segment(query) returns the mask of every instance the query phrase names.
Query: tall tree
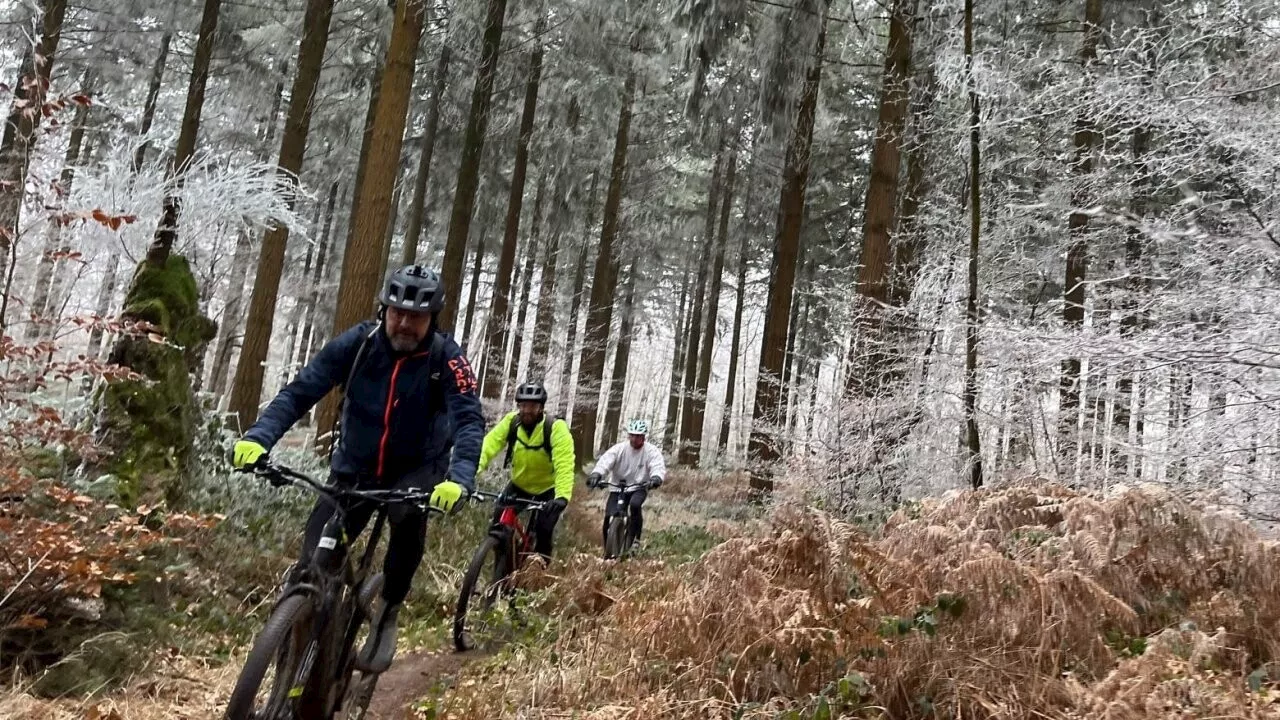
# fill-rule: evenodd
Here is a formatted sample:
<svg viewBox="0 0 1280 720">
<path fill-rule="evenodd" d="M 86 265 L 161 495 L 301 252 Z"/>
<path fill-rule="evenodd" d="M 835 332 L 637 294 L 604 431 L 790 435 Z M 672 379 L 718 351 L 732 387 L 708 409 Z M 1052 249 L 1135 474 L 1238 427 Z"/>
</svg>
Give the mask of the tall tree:
<svg viewBox="0 0 1280 720">
<path fill-rule="evenodd" d="M 441 322 L 446 327 L 451 326 L 456 318 L 457 307 L 462 285 L 462 274 L 471 219 L 474 209 L 479 181 L 480 166 L 485 140 L 507 4 L 507 0 L 488 0 L 484 33 L 460 159 L 460 164 L 442 264 L 442 277 L 446 291 L 445 307 L 441 315 Z"/>
<path fill-rule="evenodd" d="M 627 274 L 627 278 L 623 292 L 622 313 L 613 369 L 606 409 L 604 436 L 606 442 L 610 442 L 619 434 L 622 408 L 625 395 L 634 326 L 635 281 L 638 270 L 637 265 L 633 263 Z"/>
<path fill-rule="evenodd" d="M 966 0 L 964 22 L 966 77 L 970 108 L 969 179 L 970 237 L 968 263 L 968 290 L 966 302 L 966 353 L 963 401 L 965 421 L 965 438 L 971 487 L 976 490 L 983 485 L 983 468 L 979 432 L 976 415 L 977 385 L 978 301 L 978 270 L 981 221 L 980 106 L 973 65 L 974 46 L 973 39 L 973 0 Z"/>
<path fill-rule="evenodd" d="M 707 299 L 706 294 L 709 281 L 711 256 L 714 250 L 716 221 L 723 163 L 724 143 L 722 138 L 708 183 L 708 196 L 704 229 L 698 262 L 696 266 L 698 274 L 691 301 L 691 318 L 686 330 L 686 346 L 681 394 L 683 407 L 679 436 L 678 463 L 692 466 L 696 461 L 696 446 L 701 438 L 694 434 L 695 402 L 700 350 L 702 345 L 704 324 L 713 327 L 713 323 L 704 323 L 704 311 Z"/>
<path fill-rule="evenodd" d="M 385 267 L 384 240 L 390 217 L 390 208 L 397 172 L 368 172 L 367 168 L 399 168 L 404 131 L 411 92 L 415 61 L 424 21 L 425 0 L 397 0 L 391 35 L 378 87 L 374 91 L 373 119 L 369 126 L 368 149 L 363 155 L 364 174 L 357 173 L 357 186 L 354 194 L 350 233 L 343 258 L 342 269 L 332 327 L 334 336 L 370 316 Z M 336 396 L 332 393 L 317 410 L 317 437 L 323 448 L 336 417 Z"/>
<path fill-rule="evenodd" d="M 1072 211 L 1068 218 L 1068 242 L 1064 288 L 1063 323 L 1069 331 L 1078 331 L 1083 327 L 1085 312 L 1085 283 L 1088 261 L 1088 229 L 1089 217 L 1086 208 L 1089 201 L 1088 182 L 1093 169 L 1093 148 L 1097 138 L 1093 119 L 1082 110 L 1076 116 L 1073 135 L 1074 155 L 1072 166 L 1078 177 L 1072 196 Z M 1074 466 L 1079 439 L 1076 431 L 1080 401 L 1081 361 L 1079 357 L 1068 357 L 1062 361 L 1059 420 L 1061 441 L 1061 454 Z M 1102 0 L 1085 0 L 1084 33 L 1079 56 L 1086 75 L 1091 74 L 1101 34 Z"/>
<path fill-rule="evenodd" d="M 602 224 L 581 355 L 578 386 L 584 390 L 575 402 L 574 421 L 577 431 L 575 435 L 575 456 L 583 463 L 594 456 L 596 449 L 597 411 L 605 364 L 605 354 L 611 324 L 617 277 L 613 253 L 619 225 L 619 215 L 626 173 L 628 144 L 636 86 L 636 69 L 632 67 L 624 83 L 610 172 L 610 179 L 603 211 Z M 638 36 L 632 43 L 632 53 L 636 48 Z"/>
<path fill-rule="evenodd" d="M 727 374 L 726 392 L 718 446 L 725 453 L 729 453 L 731 423 L 734 411 L 742 331 L 742 319 L 744 311 L 746 276 L 748 261 L 749 240 L 754 227 L 752 222 L 747 219 L 752 210 L 753 182 L 748 187 L 744 203 L 744 226 L 740 231 L 740 243 L 737 256 L 736 296 L 729 366 Z M 749 179 L 754 178 L 754 156 L 748 175 Z"/>
<path fill-rule="evenodd" d="M 493 294 L 491 299 L 483 376 L 484 396 L 497 399 L 502 393 L 503 354 L 507 345 L 507 335 L 514 329 L 518 338 L 523 328 L 511 328 L 509 301 L 529 155 L 529 144 L 534 130 L 543 56 L 541 36 L 545 27 L 545 16 L 540 16 L 534 31 L 534 47 L 531 51 L 526 79 L 524 101 L 517 141 L 501 250 Z M 520 357 L 516 353 L 512 364 L 518 366 Z M 538 188 L 539 200 L 544 185 L 540 182 Z"/>
<path fill-rule="evenodd" d="M 751 474 L 750 484 L 754 493 L 761 495 L 772 491 L 773 485 L 768 465 L 779 457 L 778 448 L 770 436 L 769 425 L 776 423 L 780 400 L 783 364 L 797 263 L 800 250 L 800 233 L 803 223 L 806 190 L 810 165 L 810 153 L 821 75 L 826 34 L 827 2 L 818 2 L 821 12 L 816 42 L 802 88 L 785 157 L 768 297 L 749 445 L 750 458 L 757 466 Z"/>
<path fill-rule="evenodd" d="M 289 231 L 287 226 L 279 223 L 264 232 L 243 340 L 232 389 L 229 409 L 237 415 L 242 430 L 256 421 L 268 351 L 270 346 Z M 333 14 L 334 0 L 308 0 L 303 22 L 303 33 L 299 43 L 296 68 L 278 161 L 278 182 L 286 188 L 286 202 L 291 209 L 296 201 L 296 182 L 303 163 L 315 104 L 314 100 L 328 42 L 330 22 Z"/>
<path fill-rule="evenodd" d="M 571 383 L 573 368 L 573 358 L 578 355 L 576 342 L 578 325 L 585 284 L 590 232 L 593 225 L 595 211 L 594 207 L 598 189 L 599 171 L 592 171 L 592 176 L 586 200 L 586 209 L 583 232 L 574 278 L 574 283 L 570 301 L 563 365 L 561 372 L 561 416 L 568 416 L 575 400 L 576 388 Z"/>
<path fill-rule="evenodd" d="M 562 169 L 558 171 L 554 186 L 557 209 L 549 228 L 544 262 L 541 271 L 541 282 L 535 314 L 535 327 L 528 376 L 542 378 L 544 382 L 549 363 L 549 354 L 551 339 L 555 324 L 555 298 L 557 269 L 562 231 L 562 216 L 568 212 L 562 207 L 566 204 L 564 193 L 567 175 Z"/>
<path fill-rule="evenodd" d="M 859 339 L 849 345 L 857 357 L 851 357 L 846 377 L 846 390 L 874 394 L 880 384 L 879 380 L 886 368 L 885 343 L 880 318 L 889 299 L 892 259 L 891 238 L 898 198 L 899 173 L 909 102 L 908 82 L 910 77 L 911 37 L 915 0 L 894 0 L 890 16 L 888 46 L 885 56 L 880 104 L 863 216 L 863 243 L 856 290 L 861 300 L 857 311 Z"/>
<path fill-rule="evenodd" d="M 535 194 L 533 216 L 531 222 L 531 232 L 526 251 L 526 260 L 520 281 L 518 302 L 514 303 L 513 312 L 509 312 L 508 316 L 515 315 L 507 321 L 513 333 L 511 362 L 509 377 L 513 384 L 517 381 L 523 349 L 524 333 L 535 265 L 540 249 L 544 198 L 546 179 L 546 171 L 540 174 Z"/>
<path fill-rule="evenodd" d="M 681 282 L 681 288 L 677 306 L 674 333 L 674 341 L 667 406 L 664 423 L 663 445 L 665 451 L 671 452 L 679 439 L 679 428 L 678 424 L 681 402 L 681 389 L 684 381 L 682 373 L 685 365 L 688 337 L 686 330 L 689 310 L 688 305 L 692 275 L 686 263 Z"/>
<path fill-rule="evenodd" d="M 20 214 L 32 150 L 37 138 L 37 132 L 44 116 L 53 68 L 67 7 L 67 0 L 44 0 L 42 9 L 41 36 L 38 45 L 25 53 L 13 91 L 13 99 L 0 142 L 0 284 L 3 288 L 3 298 L 0 302 L 0 336 L 4 335 L 6 327 L 5 319 L 12 289 L 13 268 L 10 257 L 18 238 Z"/>
<path fill-rule="evenodd" d="M 433 76 L 434 85 L 426 116 L 422 145 L 407 219 L 402 260 L 405 265 L 416 263 L 419 244 L 426 206 L 426 194 L 439 126 L 440 102 L 446 86 L 451 58 L 451 52 L 448 42 L 443 42 Z"/>
<path fill-rule="evenodd" d="M 692 422 L 690 458 L 690 465 L 698 465 L 702 458 L 702 442 L 706 405 L 710 382 L 711 370 L 717 325 L 729 219 L 732 205 L 736 169 L 737 151 L 736 142 L 730 151 L 727 167 L 724 176 L 719 217 L 719 225 L 715 243 L 714 258 L 710 271 L 710 284 L 707 300 L 707 320 L 701 346 L 696 387 L 692 397 Z"/>
<path fill-rule="evenodd" d="M 142 115 L 138 125 L 138 135 L 142 140 L 135 150 L 131 164 L 131 173 L 136 176 L 140 171 L 146 159 L 146 155 L 150 145 L 149 133 L 153 123 L 159 94 L 172 40 L 172 31 L 166 30 L 161 37 L 159 50 L 152 69 Z"/>
</svg>

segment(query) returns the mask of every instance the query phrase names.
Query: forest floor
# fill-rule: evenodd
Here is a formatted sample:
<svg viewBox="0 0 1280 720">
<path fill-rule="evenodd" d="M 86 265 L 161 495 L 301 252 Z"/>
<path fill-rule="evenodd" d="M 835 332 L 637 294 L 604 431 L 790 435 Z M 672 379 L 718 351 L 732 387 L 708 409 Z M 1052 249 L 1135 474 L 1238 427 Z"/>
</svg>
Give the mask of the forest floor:
<svg viewBox="0 0 1280 720">
<path fill-rule="evenodd" d="M 828 720 L 832 718 L 1042 718 L 1106 720 L 1171 718 L 1280 718 L 1280 548 L 1231 515 L 1195 508 L 1157 487 L 1117 488 L 1104 497 L 1038 483 L 956 494 L 906 505 L 876 528 L 851 525 L 818 510 L 787 502 L 765 513 L 744 503 L 735 479 L 688 476 L 673 480 L 647 503 L 645 542 L 635 557 L 619 563 L 598 558 L 601 495 L 580 496 L 565 518 L 553 567 L 522 579 L 528 601 L 523 619 L 485 651 L 458 655 L 447 648 L 444 621 L 424 615 L 405 630 L 402 655 L 379 683 L 369 716 L 381 720 L 416 718 L 769 718 L 773 720 Z M 0 717 L 13 720 L 211 720 L 219 716 L 244 651 L 239 650 L 218 662 L 180 655 L 161 659 L 143 676 L 95 697 L 45 700 L 15 690 L 0 696 Z"/>
</svg>

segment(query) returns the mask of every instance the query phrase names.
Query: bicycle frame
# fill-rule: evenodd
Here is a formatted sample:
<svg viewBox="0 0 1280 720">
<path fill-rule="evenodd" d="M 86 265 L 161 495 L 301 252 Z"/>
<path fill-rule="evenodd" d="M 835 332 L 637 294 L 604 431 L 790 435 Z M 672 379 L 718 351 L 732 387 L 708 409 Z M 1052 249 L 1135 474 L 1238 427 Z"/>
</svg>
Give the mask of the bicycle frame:
<svg viewBox="0 0 1280 720">
<path fill-rule="evenodd" d="M 518 509 L 516 505 L 508 504 L 502 510 L 497 521 L 490 526 L 489 534 L 505 544 L 511 552 L 513 561 L 512 570 L 518 569 L 528 555 L 533 554 L 533 536 L 520 521 L 519 514 L 522 510 L 537 512 L 543 510 L 546 503 L 506 497 L 501 493 L 494 493 L 478 490 L 472 496 L 478 500 L 491 500 L 495 502 L 514 502 L 524 506 Z"/>
</svg>

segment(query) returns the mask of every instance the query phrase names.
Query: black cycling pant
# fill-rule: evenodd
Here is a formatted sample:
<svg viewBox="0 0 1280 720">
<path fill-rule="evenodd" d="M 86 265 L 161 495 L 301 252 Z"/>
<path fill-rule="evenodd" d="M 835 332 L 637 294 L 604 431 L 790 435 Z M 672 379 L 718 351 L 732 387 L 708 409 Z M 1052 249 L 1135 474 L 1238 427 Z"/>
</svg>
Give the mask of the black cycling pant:
<svg viewBox="0 0 1280 720">
<path fill-rule="evenodd" d="M 535 551 L 541 555 L 549 562 L 553 551 L 554 532 L 560 518 L 560 512 L 553 509 L 531 513 L 527 530 L 533 534 Z M 502 495 L 537 502 L 549 502 L 555 498 L 554 488 L 535 495 L 523 490 L 509 482 Z M 500 501 L 495 504 L 493 522 L 497 523 L 504 508 L 508 506 Z"/>
<path fill-rule="evenodd" d="M 423 556 L 427 521 L 425 512 L 411 505 L 396 503 L 387 508 L 390 531 L 384 562 L 385 583 L 382 590 L 382 598 L 387 605 L 401 604 L 407 596 L 414 576 Z M 305 563 L 314 551 L 325 526 L 335 512 L 330 500 L 322 497 L 314 507 L 306 524 L 301 559 Z M 349 544 L 354 542 L 373 516 L 379 505 L 369 501 L 348 499 L 341 502 L 346 515 L 345 530 Z M 412 482 L 400 481 L 389 486 L 358 482 L 351 477 L 334 474 L 330 477 L 331 482 L 349 487 L 407 489 L 424 486 L 420 478 Z M 439 479 L 428 482 L 424 490 L 433 487 Z"/>
<path fill-rule="evenodd" d="M 647 488 L 639 488 L 629 492 L 610 492 L 606 505 L 603 527 L 603 535 L 606 545 L 607 540 L 609 521 L 612 516 L 622 510 L 624 506 L 629 509 L 628 536 L 628 543 L 632 544 L 639 539 L 643 525 L 642 506 L 647 497 Z"/>
</svg>

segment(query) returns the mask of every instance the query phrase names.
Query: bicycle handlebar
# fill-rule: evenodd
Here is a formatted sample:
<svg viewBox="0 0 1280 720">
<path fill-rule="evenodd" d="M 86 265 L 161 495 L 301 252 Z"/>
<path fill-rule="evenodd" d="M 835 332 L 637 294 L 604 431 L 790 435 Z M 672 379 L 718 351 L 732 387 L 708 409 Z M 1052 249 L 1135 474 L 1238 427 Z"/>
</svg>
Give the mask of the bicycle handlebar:
<svg viewBox="0 0 1280 720">
<path fill-rule="evenodd" d="M 384 505 L 401 502 L 412 504 L 427 512 L 444 513 L 442 511 L 429 505 L 432 492 L 428 490 L 414 489 L 407 490 L 389 489 L 362 490 L 321 483 L 310 476 L 283 465 L 277 464 L 263 459 L 251 467 L 239 470 L 237 472 L 250 473 L 267 480 L 282 479 L 288 484 L 306 489 L 331 501 L 336 507 L 342 508 L 337 501 L 342 498 L 357 498 Z"/>
<path fill-rule="evenodd" d="M 468 499 L 475 502 L 496 502 L 501 501 L 505 504 L 516 505 L 520 505 L 532 511 L 539 511 L 544 509 L 549 503 L 542 501 L 530 500 L 512 496 L 508 496 L 501 492 L 492 492 L 478 489 L 472 493 Z"/>
</svg>

